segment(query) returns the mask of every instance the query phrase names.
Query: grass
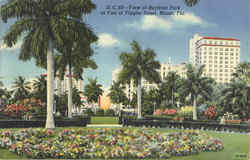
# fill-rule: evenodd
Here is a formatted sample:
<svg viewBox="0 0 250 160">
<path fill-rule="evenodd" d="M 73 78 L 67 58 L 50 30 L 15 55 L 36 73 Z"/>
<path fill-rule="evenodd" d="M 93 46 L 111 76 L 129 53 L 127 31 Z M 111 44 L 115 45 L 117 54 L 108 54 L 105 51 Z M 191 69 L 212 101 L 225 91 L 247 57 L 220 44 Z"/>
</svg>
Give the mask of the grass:
<svg viewBox="0 0 250 160">
<path fill-rule="evenodd" d="M 92 116 L 91 119 L 91 124 L 118 124 L 118 117 L 100 117 Z"/>
<path fill-rule="evenodd" d="M 200 153 L 197 155 L 181 157 L 174 157 L 167 160 L 209 160 L 213 159 L 224 160 L 248 160 L 248 158 L 237 158 L 237 154 L 245 155 L 249 155 L 250 151 L 250 135 L 248 134 L 228 133 L 220 133 L 212 132 L 202 131 L 200 132 L 206 133 L 211 136 L 215 138 L 218 138 L 222 140 L 224 144 L 224 150 L 217 152 L 204 152 Z M 0 149 L 0 159 L 24 159 L 28 158 L 24 156 L 21 157 L 14 154 L 4 149 Z M 149 129 L 147 130 L 152 130 L 155 132 L 162 132 L 160 133 L 169 132 L 177 132 L 181 130 L 156 129 Z M 58 128 L 55 130 L 59 131 L 65 128 Z M 17 130 L 15 129 L 10 129 L 13 130 Z M 91 128 L 94 129 L 96 128 Z"/>
</svg>

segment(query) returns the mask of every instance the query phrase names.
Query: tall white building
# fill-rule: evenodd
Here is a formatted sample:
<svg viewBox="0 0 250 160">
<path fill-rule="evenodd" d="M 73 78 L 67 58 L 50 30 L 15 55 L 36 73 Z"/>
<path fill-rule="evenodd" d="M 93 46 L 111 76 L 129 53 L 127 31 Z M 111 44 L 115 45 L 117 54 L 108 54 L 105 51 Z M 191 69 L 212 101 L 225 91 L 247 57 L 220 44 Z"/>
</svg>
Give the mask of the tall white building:
<svg viewBox="0 0 250 160">
<path fill-rule="evenodd" d="M 66 73 L 62 80 L 57 76 L 56 76 L 54 80 L 55 92 L 57 95 L 61 94 L 69 90 L 69 84 L 68 86 L 69 75 Z M 84 90 L 83 89 L 83 80 L 79 79 L 80 80 L 76 80 L 74 77 L 74 75 L 72 75 L 72 88 L 74 88 L 74 87 L 78 89 L 80 91 Z M 47 76 L 47 74 L 43 74 L 43 76 Z"/>
<path fill-rule="evenodd" d="M 197 67 L 202 66 L 200 65 L 205 65 L 204 77 L 205 76 L 207 76 L 213 78 L 219 83 L 229 83 L 232 77 L 232 75 L 235 71 L 236 66 L 240 63 L 240 40 L 235 38 L 212 37 L 201 36 L 197 34 L 196 33 L 192 39 L 190 39 L 189 46 L 189 59 L 190 63 Z"/>
<path fill-rule="evenodd" d="M 186 63 L 176 64 L 178 65 L 171 64 L 171 62 L 168 63 L 163 63 L 158 71 L 160 75 L 162 80 L 167 76 L 168 72 L 172 71 L 175 72 L 182 77 L 185 78 L 186 74 L 185 75 L 186 69 L 185 67 Z M 128 98 L 132 99 L 133 93 L 136 93 L 137 86 L 135 84 L 133 80 L 131 80 L 130 83 L 125 86 L 125 94 L 126 94 Z M 141 80 L 142 87 L 148 91 L 151 89 L 156 88 L 157 86 L 157 84 L 153 83 L 151 83 L 148 81 L 144 79 Z M 118 69 L 113 70 L 112 75 L 112 80 L 116 81 L 120 70 L 122 69 L 120 68 Z"/>
</svg>

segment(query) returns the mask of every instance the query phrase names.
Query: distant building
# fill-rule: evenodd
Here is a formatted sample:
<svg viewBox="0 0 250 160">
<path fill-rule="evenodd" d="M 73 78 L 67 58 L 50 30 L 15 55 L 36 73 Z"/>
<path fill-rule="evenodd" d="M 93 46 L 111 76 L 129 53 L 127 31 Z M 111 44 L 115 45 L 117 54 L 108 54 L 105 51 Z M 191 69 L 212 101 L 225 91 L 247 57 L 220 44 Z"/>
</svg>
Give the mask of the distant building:
<svg viewBox="0 0 250 160">
<path fill-rule="evenodd" d="M 185 78 L 186 74 L 186 67 L 185 69 L 186 63 L 176 64 L 178 65 L 171 64 L 171 63 L 170 59 L 168 63 L 163 63 L 158 71 L 162 80 L 164 80 L 164 79 L 170 71 L 176 72 L 179 75 L 184 78 Z M 132 99 L 133 93 L 136 93 L 137 86 L 135 84 L 133 80 L 131 80 L 130 83 L 125 85 L 125 93 L 129 99 Z M 142 87 L 148 91 L 152 89 L 157 87 L 157 84 L 153 83 L 151 83 L 143 78 L 141 81 Z M 121 68 L 117 68 L 119 69 L 115 69 L 112 73 L 112 80 L 115 81 L 116 81 L 118 76 L 116 75 L 120 73 Z"/>
<path fill-rule="evenodd" d="M 195 34 L 193 38 L 190 39 L 189 44 L 189 59 L 190 63 L 197 67 L 202 66 L 200 65 L 205 65 L 205 66 L 204 76 L 207 76 L 213 78 L 219 83 L 229 83 L 232 77 L 232 75 L 235 71 L 236 66 L 240 63 L 240 40 L 235 38 L 210 37 L 202 36 Z"/>
</svg>

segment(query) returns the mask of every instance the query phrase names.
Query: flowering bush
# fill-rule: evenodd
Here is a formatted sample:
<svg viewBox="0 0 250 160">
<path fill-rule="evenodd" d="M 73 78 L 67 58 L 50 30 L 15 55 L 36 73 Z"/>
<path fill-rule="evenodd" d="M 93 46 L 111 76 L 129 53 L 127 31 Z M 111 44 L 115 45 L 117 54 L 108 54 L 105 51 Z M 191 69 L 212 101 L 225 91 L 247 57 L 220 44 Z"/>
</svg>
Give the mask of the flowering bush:
<svg viewBox="0 0 250 160">
<path fill-rule="evenodd" d="M 0 131 L 0 146 L 9 150 L 19 155 L 26 154 L 29 158 L 58 159 L 74 159 L 97 158 L 101 159 L 122 158 L 128 159 L 147 158 L 168 158 L 172 156 L 185 156 L 199 153 L 203 151 L 219 151 L 224 148 L 223 143 L 219 140 L 211 137 L 205 134 L 202 134 L 197 131 L 187 131 L 175 133 L 167 133 L 161 134 L 146 130 L 128 129 L 113 129 L 109 128 L 103 129 L 86 129 L 82 128 L 80 129 L 67 129 L 60 131 L 52 131 L 44 129 L 28 129 L 16 131 Z"/>
<path fill-rule="evenodd" d="M 185 117 L 186 118 L 191 118 L 193 113 L 193 106 L 183 106 L 185 107 L 181 107 L 178 111 L 178 115 L 181 116 Z"/>
<path fill-rule="evenodd" d="M 216 108 L 212 105 L 210 106 L 209 106 L 205 112 L 205 115 L 207 119 L 216 119 L 217 117 L 217 113 Z"/>
<path fill-rule="evenodd" d="M 166 108 L 164 112 L 164 114 L 171 115 L 173 115 L 177 113 L 176 109 L 170 109 Z"/>
<path fill-rule="evenodd" d="M 157 109 L 154 113 L 154 115 L 161 115 L 162 114 L 162 110 L 161 109 Z"/>
</svg>

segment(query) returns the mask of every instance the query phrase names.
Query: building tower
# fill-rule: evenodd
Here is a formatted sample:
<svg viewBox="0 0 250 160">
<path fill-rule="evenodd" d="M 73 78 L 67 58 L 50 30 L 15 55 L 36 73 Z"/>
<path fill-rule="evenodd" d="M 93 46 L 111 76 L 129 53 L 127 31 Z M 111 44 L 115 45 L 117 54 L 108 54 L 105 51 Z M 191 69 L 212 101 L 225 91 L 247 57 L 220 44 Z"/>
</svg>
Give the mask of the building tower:
<svg viewBox="0 0 250 160">
<path fill-rule="evenodd" d="M 205 65 L 204 76 L 207 76 L 213 78 L 219 83 L 229 83 L 232 77 L 232 75 L 235 71 L 236 66 L 240 63 L 240 40 L 235 38 L 210 37 L 201 36 L 197 34 L 196 33 L 192 39 L 190 39 L 189 46 L 190 51 L 189 52 L 189 59 L 190 63 L 197 67 L 202 66 L 200 65 Z"/>
</svg>

